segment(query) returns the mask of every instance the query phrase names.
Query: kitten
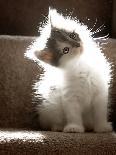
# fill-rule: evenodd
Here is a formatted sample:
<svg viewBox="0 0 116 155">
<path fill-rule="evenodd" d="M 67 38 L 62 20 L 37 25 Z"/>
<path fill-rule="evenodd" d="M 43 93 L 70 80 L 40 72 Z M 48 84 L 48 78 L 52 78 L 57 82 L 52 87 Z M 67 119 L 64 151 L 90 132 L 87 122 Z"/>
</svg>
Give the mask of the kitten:
<svg viewBox="0 0 116 155">
<path fill-rule="evenodd" d="M 91 36 L 91 33 L 86 26 L 82 24 L 76 20 L 69 17 L 64 17 L 60 14 L 54 9 L 49 9 L 48 22 L 44 26 L 41 31 L 40 36 L 32 45 L 25 55 L 29 58 L 32 59 L 44 67 L 45 70 L 44 75 L 41 80 L 36 83 L 34 87 L 36 90 L 36 94 L 39 98 L 43 98 L 42 104 L 38 105 L 37 110 L 39 114 L 39 119 L 40 125 L 43 130 L 47 130 L 69 132 L 83 132 L 87 130 L 92 130 L 96 132 L 108 132 L 112 131 L 111 123 L 107 121 L 108 92 L 111 75 L 110 76 L 111 69 L 110 65 L 105 58 L 100 49 Z"/>
</svg>

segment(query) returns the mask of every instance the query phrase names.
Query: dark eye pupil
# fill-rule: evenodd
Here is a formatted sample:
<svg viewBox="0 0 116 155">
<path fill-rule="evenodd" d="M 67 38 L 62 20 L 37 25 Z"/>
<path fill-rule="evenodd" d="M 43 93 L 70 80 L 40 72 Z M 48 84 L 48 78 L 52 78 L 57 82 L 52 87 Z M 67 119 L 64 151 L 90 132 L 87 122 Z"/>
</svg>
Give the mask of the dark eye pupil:
<svg viewBox="0 0 116 155">
<path fill-rule="evenodd" d="M 69 51 L 69 47 L 64 47 L 63 52 L 65 54 L 67 54 Z"/>
<path fill-rule="evenodd" d="M 75 33 L 71 33 L 70 36 L 71 39 L 76 39 L 76 34 Z"/>
</svg>

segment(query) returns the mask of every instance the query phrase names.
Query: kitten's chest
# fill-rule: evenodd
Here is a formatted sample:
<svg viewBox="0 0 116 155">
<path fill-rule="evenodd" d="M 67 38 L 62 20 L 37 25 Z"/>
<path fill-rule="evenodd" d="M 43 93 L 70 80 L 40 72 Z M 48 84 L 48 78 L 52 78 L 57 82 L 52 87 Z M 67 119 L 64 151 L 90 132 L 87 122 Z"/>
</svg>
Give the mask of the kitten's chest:
<svg viewBox="0 0 116 155">
<path fill-rule="evenodd" d="M 70 96 L 73 100 L 73 98 L 77 98 L 84 104 L 89 104 L 91 101 L 93 94 L 92 86 L 91 81 L 91 77 L 88 71 L 87 73 L 85 72 L 81 72 L 76 74 L 76 72 L 72 74 L 65 76 L 67 77 L 64 85 L 63 90 L 62 88 L 63 95 L 65 98 L 69 98 L 70 100 Z"/>
<path fill-rule="evenodd" d="M 74 71 L 69 72 L 68 71 L 65 75 L 66 84 L 69 84 L 71 86 L 72 84 L 72 87 L 77 87 L 78 86 L 79 88 L 79 84 L 81 86 L 88 86 L 88 88 L 91 84 L 91 74 L 89 71 L 85 71 L 77 70 L 79 71 L 72 70 Z"/>
<path fill-rule="evenodd" d="M 70 66 L 70 68 L 65 72 L 64 77 L 66 78 L 64 78 L 66 82 L 65 82 L 67 86 L 68 86 L 73 89 L 77 90 L 81 90 L 81 88 L 83 92 L 86 91 L 84 92 L 88 91 L 92 91 L 90 90 L 93 89 L 92 87 L 93 71 L 90 67 L 91 66 L 89 66 L 83 62 L 80 62 L 75 65 Z"/>
</svg>

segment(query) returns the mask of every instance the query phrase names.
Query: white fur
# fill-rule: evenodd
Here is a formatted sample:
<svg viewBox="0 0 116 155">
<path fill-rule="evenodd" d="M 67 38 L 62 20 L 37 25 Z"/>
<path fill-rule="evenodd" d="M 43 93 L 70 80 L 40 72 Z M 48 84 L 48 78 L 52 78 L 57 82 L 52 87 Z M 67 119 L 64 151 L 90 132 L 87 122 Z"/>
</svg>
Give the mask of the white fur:
<svg viewBox="0 0 116 155">
<path fill-rule="evenodd" d="M 82 61 L 80 57 L 77 62 L 74 62 L 74 60 L 65 66 L 63 66 L 59 69 L 53 67 L 50 73 L 50 70 L 47 72 L 44 78 L 41 82 L 41 83 L 38 88 L 37 82 L 36 85 L 37 91 L 47 100 L 43 102 L 43 103 L 39 108 L 39 114 L 41 125 L 43 128 L 58 131 L 60 130 L 66 132 L 84 132 L 84 129 L 91 130 L 89 129 L 94 129 L 94 131 L 99 132 L 104 132 L 111 131 L 111 127 L 109 123 L 107 121 L 107 114 L 108 92 L 108 84 L 101 73 L 92 66 L 89 66 L 86 61 L 83 60 Z M 55 90 L 50 90 L 50 87 L 55 87 Z"/>
<path fill-rule="evenodd" d="M 111 78 L 110 71 L 111 70 L 110 65 L 105 58 L 100 49 L 91 37 L 91 33 L 89 31 L 86 26 L 80 24 L 73 20 L 64 18 L 63 16 L 58 14 L 55 10 L 50 10 L 49 16 L 51 16 L 52 23 L 55 27 L 60 28 L 64 28 L 70 32 L 74 31 L 78 33 L 81 40 L 81 47 L 77 48 L 72 48 L 70 52 L 62 57 L 60 61 L 60 66 L 57 68 L 42 62 L 44 66 L 46 71 L 44 76 L 41 81 L 39 81 L 35 84 L 36 92 L 37 94 L 41 94 L 44 99 L 43 104 L 38 107 L 39 117 L 40 124 L 42 128 L 55 131 L 72 132 L 84 132 L 85 130 L 89 130 L 93 129 L 96 132 L 109 132 L 113 130 L 110 124 L 107 120 L 107 115 L 108 93 L 110 78 Z M 38 49 L 38 45 L 41 41 L 42 35 L 41 38 L 37 39 L 33 45 L 30 51 L 27 52 L 27 56 L 29 57 L 29 53 L 33 53 L 33 51 Z M 59 44 L 59 48 L 65 47 L 65 44 Z M 50 26 L 49 23 L 47 29 Z M 43 34 L 45 29 L 43 28 Z M 48 32 L 48 38 L 49 36 L 49 30 Z"/>
</svg>

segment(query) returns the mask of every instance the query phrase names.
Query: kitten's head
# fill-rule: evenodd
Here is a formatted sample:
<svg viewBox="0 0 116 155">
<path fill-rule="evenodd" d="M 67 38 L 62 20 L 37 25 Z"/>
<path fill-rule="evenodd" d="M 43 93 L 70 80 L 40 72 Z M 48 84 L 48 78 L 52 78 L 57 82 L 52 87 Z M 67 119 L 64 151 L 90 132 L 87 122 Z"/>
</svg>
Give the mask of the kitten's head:
<svg viewBox="0 0 116 155">
<path fill-rule="evenodd" d="M 83 44 L 84 38 L 86 41 L 86 35 L 89 35 L 86 27 L 82 25 L 76 20 L 72 19 L 69 17 L 64 17 L 60 14 L 54 9 L 49 9 L 48 20 L 47 24 L 43 27 L 41 32 L 40 36 L 36 42 L 36 48 L 34 49 L 34 53 L 37 59 L 45 62 L 50 64 L 54 66 L 59 66 L 63 64 L 63 65 L 67 63 L 74 58 L 78 59 L 78 57 L 80 57 L 83 52 Z"/>
</svg>

